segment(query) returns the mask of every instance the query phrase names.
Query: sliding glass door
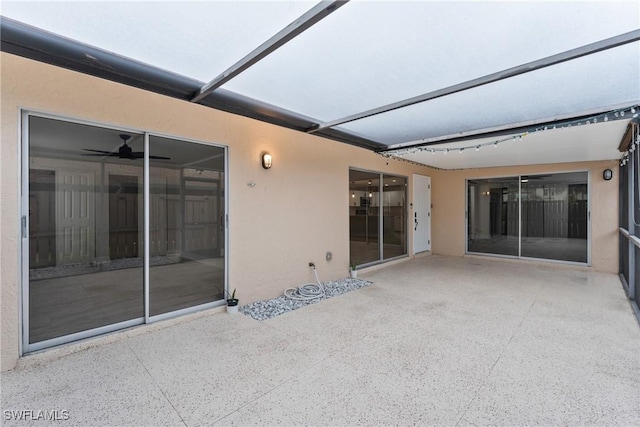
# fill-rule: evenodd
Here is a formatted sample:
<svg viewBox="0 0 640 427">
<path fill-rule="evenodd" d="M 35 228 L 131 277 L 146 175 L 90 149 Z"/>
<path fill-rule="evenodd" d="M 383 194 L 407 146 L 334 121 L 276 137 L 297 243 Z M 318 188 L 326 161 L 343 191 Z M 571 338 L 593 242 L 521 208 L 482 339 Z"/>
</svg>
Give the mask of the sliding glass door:
<svg viewBox="0 0 640 427">
<path fill-rule="evenodd" d="M 150 315 L 153 316 L 223 299 L 225 290 L 224 239 L 224 149 L 154 136 L 150 136 L 150 219 Z M 152 157 L 157 153 L 160 158 L 170 153 L 172 160 Z"/>
<path fill-rule="evenodd" d="M 407 253 L 406 212 L 406 202 L 407 178 L 398 176 L 384 174 L 381 189 L 381 206 L 383 222 L 382 224 L 383 236 L 383 259 L 391 259 L 408 254 Z"/>
<path fill-rule="evenodd" d="M 351 262 L 357 265 L 369 264 L 406 255 L 407 251 L 406 214 L 406 195 L 407 181 L 406 177 L 349 169 L 349 210 L 350 232 L 350 256 Z"/>
<path fill-rule="evenodd" d="M 499 254 L 503 255 L 518 256 L 519 234 L 518 177 L 508 177 L 491 179 L 468 181 L 468 251 L 473 252 Z"/>
<path fill-rule="evenodd" d="M 482 253 L 583 263 L 588 263 L 588 172 L 575 172 L 473 180 L 468 181 L 467 201 L 468 209 L 467 234 L 467 252 Z"/>
<path fill-rule="evenodd" d="M 381 260 L 380 247 L 379 204 L 380 174 L 376 173 L 354 170 L 350 170 L 349 200 L 350 240 L 350 258 L 352 264 L 361 265 Z"/>
<path fill-rule="evenodd" d="M 225 148 L 25 114 L 25 149 L 28 154 L 24 177 L 23 224 L 25 235 L 23 241 L 25 350 L 30 351 L 154 320 L 156 316 L 223 301 L 225 285 Z"/>
</svg>

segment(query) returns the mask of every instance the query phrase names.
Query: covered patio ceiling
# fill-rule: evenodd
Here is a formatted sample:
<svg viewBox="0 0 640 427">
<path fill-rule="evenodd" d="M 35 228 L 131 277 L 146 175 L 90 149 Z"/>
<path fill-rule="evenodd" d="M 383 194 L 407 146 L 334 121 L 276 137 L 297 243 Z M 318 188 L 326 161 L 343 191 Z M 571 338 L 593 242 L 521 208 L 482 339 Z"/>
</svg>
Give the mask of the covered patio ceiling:
<svg viewBox="0 0 640 427">
<path fill-rule="evenodd" d="M 622 157 L 617 148 L 630 119 L 637 119 L 640 101 L 640 4 L 636 1 L 546 2 L 354 1 L 305 1 L 97 2 L 62 2 L 2 1 L 2 50 L 8 52 L 282 126 L 374 150 L 381 153 L 444 169 L 615 159 Z"/>
</svg>

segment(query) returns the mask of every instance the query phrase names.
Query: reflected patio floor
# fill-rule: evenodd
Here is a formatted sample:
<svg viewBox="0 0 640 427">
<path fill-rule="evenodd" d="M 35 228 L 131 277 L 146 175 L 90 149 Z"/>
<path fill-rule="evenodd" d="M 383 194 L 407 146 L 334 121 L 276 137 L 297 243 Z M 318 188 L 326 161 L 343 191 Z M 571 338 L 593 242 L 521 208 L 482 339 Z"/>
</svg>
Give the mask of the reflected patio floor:
<svg viewBox="0 0 640 427">
<path fill-rule="evenodd" d="M 139 267 L 115 269 L 32 281 L 30 285 L 30 339 L 32 343 L 121 322 L 144 317 L 143 275 L 142 262 L 128 262 Z M 213 258 L 194 261 L 150 264 L 150 315 L 160 314 L 223 299 L 224 273 L 224 258 Z M 48 268 L 53 275 L 56 270 L 61 270 L 61 274 L 69 274 L 75 270 L 71 267 L 63 267 L 58 269 Z M 117 261 L 111 264 L 122 265 Z"/>
<path fill-rule="evenodd" d="M 587 263 L 587 240 L 576 238 L 557 238 L 523 237 L 522 242 L 522 257 L 565 261 L 583 263 Z M 517 237 L 509 237 L 501 236 L 488 239 L 479 239 L 469 240 L 468 247 L 469 252 L 492 254 L 499 254 L 518 257 L 518 241 Z"/>
</svg>

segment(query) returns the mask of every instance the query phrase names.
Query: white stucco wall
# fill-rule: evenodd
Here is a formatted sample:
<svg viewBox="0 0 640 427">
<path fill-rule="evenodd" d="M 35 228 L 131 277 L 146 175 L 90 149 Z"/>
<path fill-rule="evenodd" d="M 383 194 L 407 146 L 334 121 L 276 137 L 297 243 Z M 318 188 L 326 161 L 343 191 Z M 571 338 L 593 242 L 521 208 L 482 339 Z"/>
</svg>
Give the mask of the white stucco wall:
<svg viewBox="0 0 640 427">
<path fill-rule="evenodd" d="M 1 298 L 2 370 L 13 368 L 18 357 L 20 333 L 19 309 L 20 271 L 19 207 L 20 203 L 20 143 L 19 121 L 21 108 L 71 118 L 225 145 L 229 147 L 229 272 L 230 288 L 236 288 L 242 304 L 279 295 L 286 288 L 315 280 L 307 262 L 314 261 L 323 281 L 348 276 L 349 255 L 348 180 L 349 166 L 411 177 L 413 173 L 434 175 L 433 169 L 394 160 L 389 161 L 367 150 L 215 110 L 7 54 L 1 53 L 2 137 L 2 188 L 0 225 L 2 244 Z M 260 154 L 268 150 L 274 157 L 274 168 L 265 171 L 260 164 Z M 331 262 L 324 260 L 327 250 L 334 254 Z M 246 186 L 255 181 L 255 187 Z"/>
</svg>

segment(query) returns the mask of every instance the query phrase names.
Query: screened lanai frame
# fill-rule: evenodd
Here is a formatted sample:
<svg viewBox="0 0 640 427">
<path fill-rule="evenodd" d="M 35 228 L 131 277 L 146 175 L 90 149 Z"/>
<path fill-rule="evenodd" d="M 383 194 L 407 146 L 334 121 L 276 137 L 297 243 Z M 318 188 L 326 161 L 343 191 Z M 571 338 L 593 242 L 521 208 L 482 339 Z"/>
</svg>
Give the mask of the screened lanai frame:
<svg viewBox="0 0 640 427">
<path fill-rule="evenodd" d="M 51 119 L 72 124 L 84 125 L 140 135 L 144 135 L 143 182 L 143 226 L 142 233 L 144 240 L 143 285 L 143 298 L 144 316 L 128 320 L 32 343 L 29 338 L 30 325 L 29 272 L 29 196 L 28 191 L 21 191 L 20 209 L 21 227 L 18 249 L 20 264 L 20 300 L 21 338 L 19 342 L 19 351 L 21 355 L 88 338 L 144 324 L 148 324 L 208 309 L 225 305 L 226 301 L 222 299 L 154 315 L 150 314 L 150 256 L 151 246 L 149 241 L 150 235 L 150 208 L 151 186 L 150 173 L 152 168 L 150 164 L 150 138 L 155 137 L 166 138 L 176 141 L 222 149 L 224 154 L 224 214 L 223 221 L 225 253 L 224 258 L 224 292 L 229 294 L 229 223 L 229 196 L 227 190 L 229 186 L 229 168 L 228 149 L 226 145 L 196 140 L 176 135 L 142 130 L 125 126 L 67 116 L 30 109 L 21 109 L 19 117 L 21 160 L 19 169 L 22 190 L 29 188 L 30 154 L 29 125 L 31 117 Z"/>
<path fill-rule="evenodd" d="M 640 321 L 640 226 L 638 220 L 640 216 L 640 122 L 636 121 L 629 125 L 628 141 L 622 140 L 620 147 L 621 151 L 625 150 L 626 154 L 617 171 L 620 175 L 619 186 L 620 211 L 619 216 L 619 276 L 628 297 L 632 302 L 632 306 L 639 321 Z"/>
<path fill-rule="evenodd" d="M 564 169 L 555 171 L 548 173 L 558 175 L 576 173 L 586 173 L 587 177 L 587 186 L 586 251 L 586 262 L 569 261 L 550 258 L 541 258 L 526 256 L 522 255 L 523 224 L 522 205 L 522 189 L 523 179 L 548 174 L 541 171 L 529 174 L 516 174 L 493 176 L 482 176 L 465 179 L 465 232 L 464 236 L 465 240 L 465 253 L 472 255 L 493 257 L 511 259 L 548 262 L 568 265 L 585 266 L 591 266 L 592 258 L 592 227 L 591 214 L 592 192 L 592 172 L 588 169 Z M 518 190 L 517 194 L 518 208 L 518 236 L 517 255 L 511 255 L 496 253 L 471 251 L 469 248 L 469 223 L 471 215 L 468 196 L 471 181 L 497 179 L 503 178 L 518 178 Z"/>
<path fill-rule="evenodd" d="M 190 21 L 186 41 L 176 33 L 162 36 L 163 45 L 179 59 L 180 45 L 197 59 L 192 71 L 170 64 L 156 69 L 153 56 L 137 56 L 122 40 L 137 46 L 152 36 L 162 10 L 146 10 L 149 34 L 133 32 L 128 39 L 119 34 L 117 13 L 131 21 L 122 8 L 113 13 L 99 6 L 76 6 L 65 11 L 77 17 L 97 35 L 89 37 L 73 23 L 63 22 L 48 28 L 38 15 L 55 15 L 56 5 L 26 10 L 5 1 L 2 38 L 2 50 L 264 121 L 396 156 L 395 148 L 428 144 L 447 145 L 462 133 L 479 138 L 528 122 L 542 125 L 639 105 L 640 101 L 640 75 L 635 62 L 640 39 L 635 2 L 381 2 L 351 1 L 233 3 L 239 13 L 225 16 L 232 4 L 223 2 L 202 2 L 198 7 L 209 8 L 207 19 L 236 17 L 245 27 L 256 19 L 255 7 L 277 11 L 249 25 L 256 34 L 254 40 L 244 27 L 239 32 L 227 23 L 220 24 L 228 45 L 240 48 L 232 54 L 203 28 Z M 480 112 L 463 99 L 481 93 L 504 94 L 517 81 L 532 81 L 535 86 L 561 74 L 562 69 L 571 82 L 585 81 L 584 90 L 572 89 L 572 101 L 552 105 L 527 94 L 527 103 L 544 107 L 532 117 L 500 116 L 518 110 L 518 103 L 503 108 L 498 101 L 491 104 L 491 121 L 481 121 L 464 130 L 459 125 Z M 436 126 L 423 126 L 404 136 L 401 129 L 435 113 L 445 126 L 435 133 Z M 586 61 L 603 67 L 613 63 L 619 70 L 611 77 L 611 69 L 599 72 L 576 65 Z M 411 156 L 407 159 L 440 167 L 441 158 Z M 460 55 L 443 55 L 456 60 L 442 68 L 442 52 L 459 51 Z M 394 129 L 395 134 L 381 139 L 373 129 Z M 179 16 L 165 22 L 170 30 L 180 28 Z M 133 60 L 102 50 L 109 47 L 117 53 L 120 46 Z M 108 45 L 95 48 L 81 42 L 99 42 L 101 35 Z M 40 25 L 44 30 L 62 33 L 63 38 L 28 25 Z M 221 55 L 197 55 L 206 49 Z M 174 10 L 187 12 L 188 2 Z M 566 82 L 558 81 L 556 87 L 565 88 Z M 367 22 L 366 26 L 354 26 L 353 22 Z M 222 58 L 218 63 L 210 62 L 213 56 Z M 63 34 L 64 26 L 75 27 Z M 345 117 L 359 120 L 345 123 Z M 469 41 L 477 44 L 462 48 Z M 441 35 L 431 44 L 434 34 Z"/>
</svg>

